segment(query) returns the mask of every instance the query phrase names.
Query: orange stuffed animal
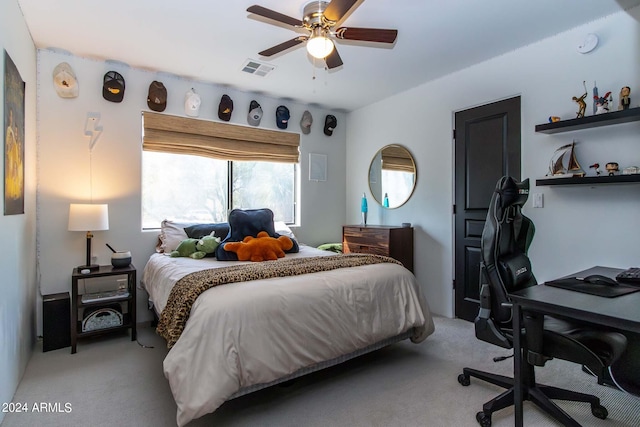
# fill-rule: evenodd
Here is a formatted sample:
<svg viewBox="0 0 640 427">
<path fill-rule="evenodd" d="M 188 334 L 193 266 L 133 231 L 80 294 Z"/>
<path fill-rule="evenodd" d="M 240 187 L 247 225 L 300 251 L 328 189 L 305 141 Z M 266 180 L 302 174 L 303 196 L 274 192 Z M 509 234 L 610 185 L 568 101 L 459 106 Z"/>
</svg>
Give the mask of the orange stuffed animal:
<svg viewBox="0 0 640 427">
<path fill-rule="evenodd" d="M 227 242 L 224 246 L 224 250 L 237 253 L 238 260 L 243 261 L 249 260 L 255 262 L 270 260 L 276 260 L 286 255 L 284 251 L 293 248 L 293 243 L 289 237 L 285 236 L 281 236 L 277 238 L 270 237 L 266 231 L 262 231 L 258 233 L 256 238 L 247 235 L 242 242 Z"/>
</svg>

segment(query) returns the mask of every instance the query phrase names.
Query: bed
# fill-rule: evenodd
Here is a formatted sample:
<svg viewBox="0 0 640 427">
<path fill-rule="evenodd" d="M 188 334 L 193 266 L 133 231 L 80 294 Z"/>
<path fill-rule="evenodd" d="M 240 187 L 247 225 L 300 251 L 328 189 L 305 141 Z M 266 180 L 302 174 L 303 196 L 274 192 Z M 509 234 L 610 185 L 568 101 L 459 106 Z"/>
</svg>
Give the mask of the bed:
<svg viewBox="0 0 640 427">
<path fill-rule="evenodd" d="M 314 272 L 285 276 L 277 272 L 266 278 L 228 283 L 206 289 L 188 306 L 188 317 L 176 339 L 166 337 L 170 349 L 163 363 L 163 369 L 177 405 L 177 422 L 180 426 L 215 410 L 227 400 L 333 365 L 406 338 L 417 343 L 427 338 L 434 330 L 431 314 L 413 274 L 398 263 L 380 256 L 372 256 L 380 259 L 372 260 L 357 259 L 355 265 L 323 269 L 313 268 Z M 140 283 L 148 293 L 151 304 L 162 320 L 176 305 L 175 288 L 197 275 L 219 275 L 231 269 L 252 269 L 252 273 L 264 267 L 272 271 L 292 263 L 314 265 L 351 262 L 357 255 L 339 255 L 300 244 L 298 253 L 290 253 L 276 261 L 257 263 L 242 261 L 220 261 L 215 258 L 173 258 L 164 253 L 153 253 L 144 269 Z"/>
</svg>

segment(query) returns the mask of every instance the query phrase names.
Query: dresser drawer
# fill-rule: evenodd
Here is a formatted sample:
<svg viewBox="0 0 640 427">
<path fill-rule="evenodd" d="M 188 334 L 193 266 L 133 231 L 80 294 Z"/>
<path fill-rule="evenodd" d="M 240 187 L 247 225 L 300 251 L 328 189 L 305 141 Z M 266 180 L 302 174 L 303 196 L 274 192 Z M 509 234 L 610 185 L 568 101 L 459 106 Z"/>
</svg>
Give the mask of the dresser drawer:
<svg viewBox="0 0 640 427">
<path fill-rule="evenodd" d="M 387 256 L 394 258 L 402 262 L 404 266 L 413 272 L 413 229 L 388 226 L 367 226 L 345 225 L 343 228 L 343 253 L 363 253 Z"/>
<path fill-rule="evenodd" d="M 389 234 L 388 230 L 384 229 L 378 229 L 362 227 L 344 227 L 343 232 L 343 236 L 344 240 L 355 243 L 383 246 L 388 246 Z"/>
<path fill-rule="evenodd" d="M 347 242 L 343 243 L 343 249 L 345 253 L 363 253 L 381 255 L 385 256 L 389 256 L 389 252 L 388 247 L 376 246 L 367 245 L 363 244 L 358 244 Z"/>
</svg>

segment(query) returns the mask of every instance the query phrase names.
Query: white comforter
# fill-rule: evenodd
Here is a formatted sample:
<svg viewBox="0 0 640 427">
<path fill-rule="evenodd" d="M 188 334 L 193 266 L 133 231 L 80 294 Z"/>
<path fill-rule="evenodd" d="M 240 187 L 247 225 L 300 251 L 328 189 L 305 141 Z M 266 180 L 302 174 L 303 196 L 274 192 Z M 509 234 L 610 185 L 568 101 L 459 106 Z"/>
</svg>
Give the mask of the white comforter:
<svg viewBox="0 0 640 427">
<path fill-rule="evenodd" d="M 271 382 L 306 367 L 344 355 L 414 328 L 412 341 L 420 342 L 433 332 L 434 327 L 430 312 L 413 274 L 398 264 L 383 263 L 296 276 L 228 284 L 212 288 L 200 295 L 194 304 L 182 335 L 166 356 L 163 366 L 178 408 L 177 423 L 181 426 L 196 418 L 213 411 L 238 390 L 251 385 Z M 175 282 L 188 273 L 206 268 L 230 266 L 233 262 L 221 262 L 211 258 L 196 260 L 188 258 L 171 258 L 162 254 L 153 254 L 146 266 L 141 280 L 159 314 L 164 308 L 171 289 Z M 302 246 L 299 254 L 286 254 L 286 257 L 328 255 L 332 253 Z"/>
</svg>

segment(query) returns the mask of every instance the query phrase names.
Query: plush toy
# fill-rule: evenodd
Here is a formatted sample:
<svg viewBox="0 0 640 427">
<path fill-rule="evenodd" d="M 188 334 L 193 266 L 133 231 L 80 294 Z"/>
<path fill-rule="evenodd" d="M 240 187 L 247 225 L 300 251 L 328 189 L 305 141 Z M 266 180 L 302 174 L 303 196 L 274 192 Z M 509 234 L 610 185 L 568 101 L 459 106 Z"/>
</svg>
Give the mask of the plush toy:
<svg viewBox="0 0 640 427">
<path fill-rule="evenodd" d="M 208 254 L 214 253 L 220 242 L 220 237 L 205 236 L 200 239 L 189 238 L 182 241 L 175 250 L 171 252 L 171 257 L 190 257 L 194 259 L 202 259 Z"/>
<path fill-rule="evenodd" d="M 249 260 L 255 262 L 270 260 L 276 260 L 286 255 L 284 251 L 293 248 L 293 243 L 289 237 L 285 236 L 281 236 L 277 238 L 270 237 L 266 231 L 260 231 L 255 238 L 251 236 L 246 236 L 242 242 L 227 242 L 224 246 L 224 250 L 236 253 L 239 260 L 244 261 Z"/>
</svg>

